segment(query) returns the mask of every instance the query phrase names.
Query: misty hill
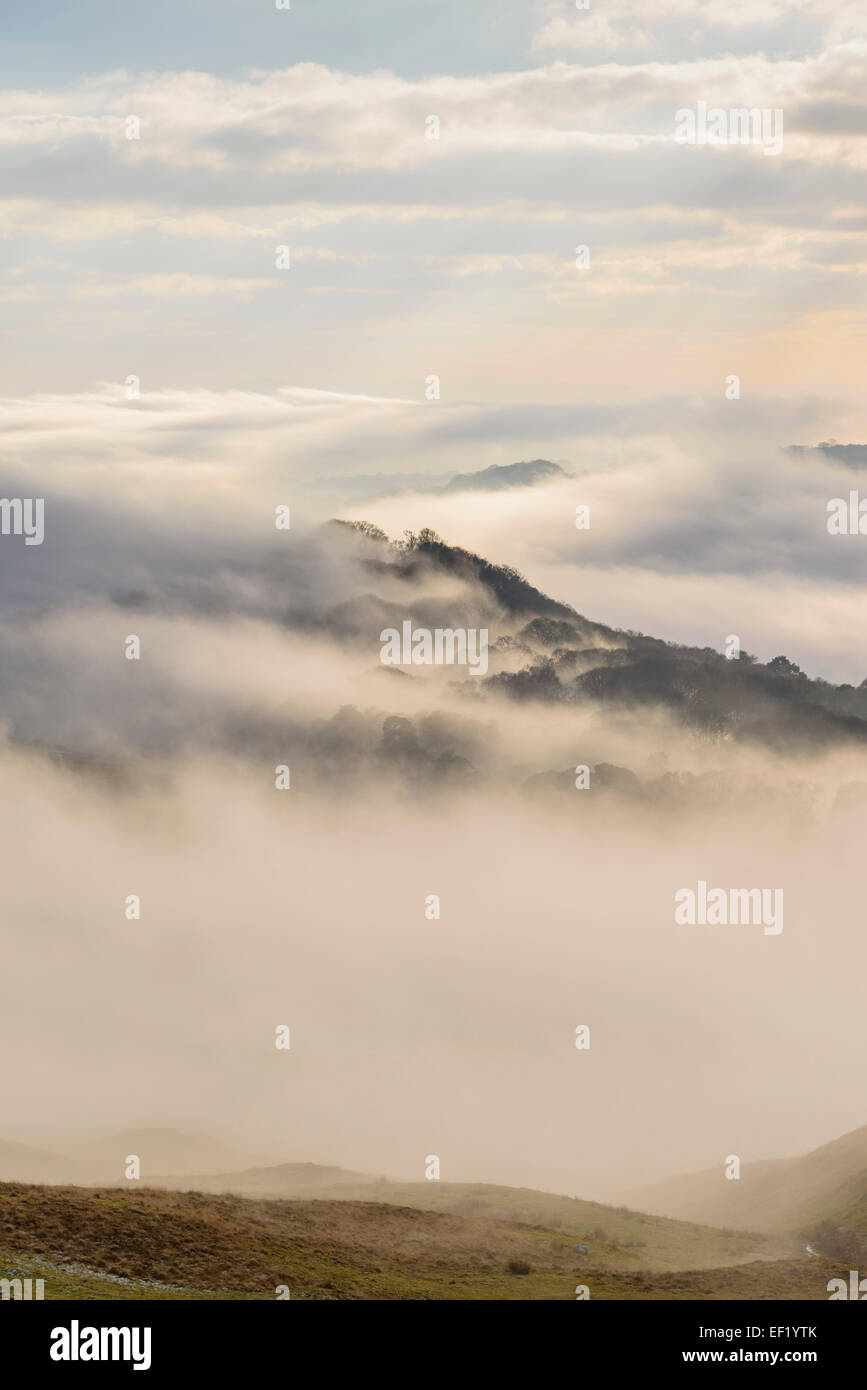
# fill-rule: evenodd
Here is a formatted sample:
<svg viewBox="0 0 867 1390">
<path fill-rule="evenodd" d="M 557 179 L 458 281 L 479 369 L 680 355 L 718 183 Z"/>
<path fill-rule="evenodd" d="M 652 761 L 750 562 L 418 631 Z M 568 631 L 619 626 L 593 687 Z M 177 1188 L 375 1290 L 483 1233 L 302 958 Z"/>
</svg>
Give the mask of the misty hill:
<svg viewBox="0 0 867 1390">
<path fill-rule="evenodd" d="M 210 1175 L 245 1165 L 252 1156 L 209 1136 L 187 1134 L 170 1128 L 144 1128 L 122 1130 L 110 1135 L 67 1145 L 67 1151 L 60 1154 L 10 1141 L 0 1141 L 0 1180 L 52 1184 L 97 1184 L 123 1181 L 125 1160 L 131 1155 L 139 1156 L 143 1176 L 154 1173 Z M 340 1170 L 328 1169 L 329 1174 Z M 360 1175 L 352 1174 L 355 1181 Z"/>
<path fill-rule="evenodd" d="M 840 444 L 833 440 L 826 440 L 815 446 L 788 445 L 788 452 L 795 456 L 817 456 L 831 459 L 853 469 L 861 469 L 867 466 L 867 445 L 861 444 Z"/>
<path fill-rule="evenodd" d="M 534 1189 L 482 1183 L 368 1181 L 363 1186 L 343 1185 L 323 1189 L 317 1194 L 322 1200 L 385 1203 L 392 1206 L 417 1208 L 471 1220 L 516 1225 L 534 1230 L 571 1232 L 575 1242 L 588 1246 L 588 1258 L 596 1264 L 631 1267 L 638 1263 L 645 1267 L 659 1269 L 708 1268 L 752 1258 L 777 1258 L 796 1253 L 796 1243 L 747 1231 L 718 1231 L 696 1223 L 663 1219 L 630 1209 Z"/>
<path fill-rule="evenodd" d="M 515 569 L 448 544 L 428 528 L 395 543 L 370 523 L 335 522 L 323 529 L 326 543 L 345 547 L 373 588 L 378 581 L 406 588 L 406 599 L 385 601 L 368 592 L 304 620 L 347 638 L 370 636 L 388 625 L 398 627 L 409 612 L 417 626 L 442 626 L 444 602 L 425 598 L 426 587 L 445 575 L 467 590 L 450 600 L 446 616 L 450 626 L 488 625 L 493 646 L 490 674 L 483 681 L 485 691 L 518 701 L 607 706 L 614 712 L 664 709 L 680 723 L 708 739 L 732 738 L 784 749 L 794 745 L 826 747 L 845 742 L 867 743 L 867 679 L 857 687 L 809 677 L 782 653 L 764 664 L 744 650 L 734 660 L 711 648 L 695 648 L 612 627 L 586 617 L 534 587 Z M 348 551 L 342 538 L 354 534 L 356 549 Z"/>
<path fill-rule="evenodd" d="M 365 522 L 331 521 L 319 533 L 326 547 L 340 546 L 344 556 L 358 565 L 361 572 L 373 580 L 397 581 L 409 589 L 423 590 L 426 579 L 446 575 L 473 590 L 480 588 L 489 605 L 492 619 L 501 609 L 510 615 L 538 615 L 568 619 L 601 636 L 613 629 L 581 619 L 570 606 L 552 599 L 533 586 L 513 566 L 494 564 L 474 553 L 448 544 L 429 528 L 424 528 L 416 535 L 409 532 L 401 541 L 391 542 L 381 529 Z M 458 596 L 457 604 L 477 609 L 479 596 L 474 591 L 463 600 Z M 392 605 L 392 612 L 405 611 L 403 607 Z M 442 616 L 442 600 L 437 600 L 439 611 Z"/>
<path fill-rule="evenodd" d="M 154 725 L 145 719 L 139 746 L 126 727 L 120 740 L 109 706 L 104 721 L 84 720 L 55 747 L 56 730 L 7 721 L 9 751 L 45 755 L 70 770 L 128 788 L 143 772 L 135 757 L 166 759 L 183 750 L 214 748 L 261 763 L 277 745 L 288 748 L 302 787 L 345 790 L 364 781 L 448 789 L 473 786 L 496 774 L 544 799 L 574 787 L 565 760 L 551 761 L 540 751 L 534 767 L 497 735 L 514 717 L 507 705 L 528 705 L 542 732 L 545 707 L 558 711 L 550 726 L 562 728 L 571 711 L 590 717 L 601 745 L 610 731 L 628 731 L 635 746 L 642 727 L 653 722 L 658 748 L 675 747 L 681 762 L 651 778 L 646 765 L 622 765 L 585 744 L 582 752 L 611 796 L 672 810 L 763 802 L 770 794 L 789 821 L 815 793 L 797 769 L 774 790 L 756 773 L 751 784 L 730 775 L 733 745 L 764 748 L 796 757 L 853 745 L 867 749 L 867 680 L 856 687 L 809 677 L 782 653 L 764 664 L 744 650 L 731 660 L 718 650 L 681 645 L 606 624 L 541 591 L 515 568 L 448 543 L 428 528 L 394 541 L 370 522 L 332 521 L 279 553 L 273 552 L 243 571 L 225 565 L 214 576 L 178 590 L 142 593 L 135 601 L 154 615 L 199 615 L 219 624 L 243 617 L 269 624 L 277 640 L 300 644 L 299 674 L 310 667 L 308 641 L 327 658 L 329 678 L 315 700 L 250 702 L 243 691 L 222 693 L 204 721 L 182 683 Z M 471 674 L 466 665 L 384 665 L 380 659 L 384 629 L 400 630 L 408 619 L 414 627 L 488 632 L 487 670 Z M 859 779 L 854 772 L 827 791 L 831 816 L 867 816 L 867 775 Z M 689 745 L 697 742 L 720 748 L 717 770 L 695 769 Z M 236 1171 L 253 1166 L 259 1155 L 212 1164 L 209 1171 Z M 209 1172 L 205 1164 L 183 1164 L 183 1171 Z"/>
<path fill-rule="evenodd" d="M 86 1181 L 87 1165 L 70 1157 L 19 1143 L 0 1140 L 0 1181 L 40 1182 L 48 1184 Z"/>
<path fill-rule="evenodd" d="M 291 1299 L 574 1299 L 576 1282 L 587 1283 L 594 1299 L 683 1298 L 827 1298 L 826 1283 L 840 1271 L 833 1261 L 792 1257 L 779 1242 L 677 1222 L 523 1190 L 448 1185 L 451 1191 L 431 1193 L 436 1184 L 406 1184 L 411 1190 L 428 1189 L 417 1205 L 357 1200 L 268 1200 L 141 1187 L 89 1189 L 0 1184 L 4 1222 L 0 1240 L 0 1277 L 45 1278 L 45 1299 L 274 1299 L 279 1286 L 288 1287 Z M 517 1211 L 542 1219 L 524 1221 Z"/>
<path fill-rule="evenodd" d="M 287 1163 L 278 1165 L 208 1175 L 194 1174 L 187 1176 L 158 1176 L 148 1179 L 148 1184 L 162 1188 L 254 1196 L 296 1196 L 323 1189 L 333 1190 L 345 1184 L 352 1185 L 353 1189 L 373 1183 L 377 1180 L 362 1173 L 333 1166 L 310 1163 Z"/>
<path fill-rule="evenodd" d="M 810 1233 L 823 1221 L 850 1231 L 858 1238 L 867 1240 L 867 1125 L 797 1158 L 750 1163 L 743 1161 L 739 1180 L 726 1180 L 722 1163 L 715 1169 L 675 1178 L 633 1194 L 637 1204 L 655 1213 L 719 1225 L 745 1225 L 764 1232 L 799 1231 Z"/>
<path fill-rule="evenodd" d="M 172 1128 L 155 1128 L 143 1127 L 127 1129 L 80 1144 L 73 1151 L 80 1167 L 86 1168 L 91 1182 L 110 1182 L 123 1180 L 125 1161 L 128 1155 L 136 1155 L 140 1160 L 143 1180 L 153 1173 L 181 1174 L 210 1174 L 245 1165 L 251 1156 L 210 1136 L 185 1133 Z"/>
<path fill-rule="evenodd" d="M 317 491 L 342 495 L 352 502 L 371 501 L 408 493 L 449 494 L 467 491 L 499 491 L 519 487 L 535 486 L 555 478 L 569 476 L 561 466 L 543 458 L 506 465 L 493 465 L 470 473 L 381 473 L 370 475 L 349 475 L 319 479 L 307 484 Z"/>
<path fill-rule="evenodd" d="M 713 1231 L 692 1222 L 662 1219 L 625 1208 L 532 1189 L 493 1184 L 442 1182 L 399 1182 L 315 1164 L 287 1164 L 208 1177 L 156 1178 L 144 1185 L 163 1189 L 266 1198 L 300 1198 L 315 1192 L 317 1198 L 327 1202 L 380 1203 L 437 1212 L 475 1221 L 506 1222 L 536 1229 L 572 1230 L 578 1243 L 587 1244 L 595 1262 L 634 1264 L 639 1251 L 642 1263 L 654 1268 L 702 1268 L 723 1265 L 736 1258 L 795 1254 L 795 1243 L 775 1241 L 754 1232 Z"/>
<path fill-rule="evenodd" d="M 568 476 L 558 464 L 542 459 L 505 465 L 491 465 L 482 470 L 471 473 L 454 475 L 448 483 L 437 490 L 447 493 L 470 491 L 498 491 L 515 487 L 532 486 L 555 477 L 564 477 Z"/>
</svg>

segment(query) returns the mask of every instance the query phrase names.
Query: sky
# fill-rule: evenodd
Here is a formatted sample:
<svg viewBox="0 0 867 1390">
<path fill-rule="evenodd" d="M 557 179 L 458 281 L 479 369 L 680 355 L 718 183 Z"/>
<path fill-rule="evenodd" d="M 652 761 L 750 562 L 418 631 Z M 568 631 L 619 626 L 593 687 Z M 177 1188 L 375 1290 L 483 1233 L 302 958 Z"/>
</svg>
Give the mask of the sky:
<svg viewBox="0 0 867 1390">
<path fill-rule="evenodd" d="M 742 377 L 742 399 L 833 397 L 856 390 L 863 318 L 863 11 L 856 5 L 728 6 L 665 3 L 648 27 L 645 7 L 621 1 L 584 12 L 560 5 L 309 5 L 286 11 L 260 5 L 192 4 L 134 7 L 121 27 L 97 4 L 45 8 L 36 31 L 19 10 L 6 40 L 6 88 L 0 106 L 4 331 L 13 390 L 72 389 L 137 373 L 146 389 L 301 387 L 418 400 L 430 373 L 441 378 L 443 409 L 463 401 L 590 403 L 648 394 L 716 401 L 730 372 Z M 674 142 L 674 112 L 698 101 L 785 111 L 785 149 L 768 157 L 759 146 L 685 147 Z M 276 246 L 291 247 L 291 269 L 275 268 Z M 575 246 L 588 246 L 591 265 L 576 269 Z M 440 139 L 426 139 L 427 116 L 440 120 Z M 126 139 L 125 119 L 140 120 L 140 139 Z"/>
</svg>

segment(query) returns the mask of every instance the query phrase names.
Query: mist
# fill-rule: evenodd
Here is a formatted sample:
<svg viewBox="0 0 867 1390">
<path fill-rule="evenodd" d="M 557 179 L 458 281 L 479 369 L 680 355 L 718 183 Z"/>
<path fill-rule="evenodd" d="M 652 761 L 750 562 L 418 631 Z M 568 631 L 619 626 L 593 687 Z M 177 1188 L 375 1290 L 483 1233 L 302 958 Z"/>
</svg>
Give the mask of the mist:
<svg viewBox="0 0 867 1390">
<path fill-rule="evenodd" d="M 244 565 L 220 566 L 144 591 L 133 604 L 74 594 L 36 615 L 8 614 L 3 629 L 5 932 L 17 968 L 3 977 L 0 1037 L 18 1056 L 5 1107 L 5 1138 L 60 1150 L 95 1134 L 153 1125 L 212 1135 L 265 1162 L 314 1162 L 417 1181 L 434 1153 L 447 1180 L 508 1182 L 608 1200 L 650 1179 L 739 1155 L 758 1158 L 800 1151 L 859 1124 L 860 1051 L 852 1043 L 866 953 L 857 913 L 867 786 L 867 747 L 844 721 L 818 743 L 794 734 L 771 742 L 693 724 L 662 701 L 521 692 L 503 679 L 551 663 L 531 615 L 552 602 L 539 594 L 518 613 L 453 552 L 396 551 L 344 527 L 297 536 L 293 555 L 249 552 Z M 483 681 L 456 667 L 384 667 L 379 627 L 400 613 L 417 623 L 486 625 L 492 666 Z M 698 884 L 782 890 L 786 910 L 779 935 L 757 923 L 679 926 L 674 895 Z M 555 664 L 565 682 L 630 639 L 571 614 L 579 655 Z M 124 658 L 129 634 L 140 638 L 140 659 Z M 274 1047 L 278 1027 L 290 1028 L 291 1048 Z M 589 1028 L 590 1048 L 576 1048 L 577 1028 Z"/>
</svg>

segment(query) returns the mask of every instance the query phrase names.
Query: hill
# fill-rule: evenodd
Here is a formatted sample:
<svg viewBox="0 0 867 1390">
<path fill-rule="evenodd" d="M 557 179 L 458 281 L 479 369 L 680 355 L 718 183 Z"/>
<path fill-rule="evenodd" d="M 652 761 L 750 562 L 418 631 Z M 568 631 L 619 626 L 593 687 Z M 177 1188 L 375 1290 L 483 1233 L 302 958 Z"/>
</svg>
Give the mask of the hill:
<svg viewBox="0 0 867 1390">
<path fill-rule="evenodd" d="M 556 477 L 564 478 L 568 476 L 559 465 L 542 458 L 508 465 L 491 465 L 482 470 L 466 474 L 456 474 L 440 491 L 448 493 L 467 491 L 498 491 L 510 488 L 532 486 Z"/>
<path fill-rule="evenodd" d="M 157 1173 L 181 1174 L 190 1172 L 208 1174 L 246 1165 L 251 1157 L 211 1136 L 186 1133 L 173 1128 L 138 1127 L 127 1129 L 89 1141 L 75 1148 L 74 1152 L 80 1167 L 86 1168 L 91 1183 L 112 1183 L 123 1179 L 125 1161 L 128 1155 L 135 1155 L 140 1159 L 143 1181 Z"/>
<path fill-rule="evenodd" d="M 65 1183 L 86 1181 L 87 1166 L 70 1157 L 35 1147 L 10 1141 L 0 1140 L 0 1181 L 14 1181 L 52 1183 Z"/>
<path fill-rule="evenodd" d="M 860 1238 L 867 1238 L 867 1125 L 797 1158 L 742 1164 L 739 1180 L 725 1180 L 722 1164 L 715 1169 L 679 1177 L 634 1193 L 636 1202 L 651 1212 L 718 1225 L 745 1225 L 765 1232 L 808 1231 L 823 1221 L 844 1224 Z"/>
<path fill-rule="evenodd" d="M 288 1163 L 279 1165 L 206 1175 L 198 1174 L 187 1176 L 156 1176 L 147 1179 L 148 1185 L 161 1188 L 252 1196 L 294 1196 L 325 1189 L 330 1192 L 346 1185 L 353 1185 L 353 1190 L 373 1184 L 376 1180 L 362 1173 L 337 1167 L 310 1163 Z"/>
<path fill-rule="evenodd" d="M 661 708 L 703 737 L 736 739 L 782 749 L 867 743 L 867 681 L 856 687 L 809 677 L 782 653 L 764 664 L 744 650 L 731 660 L 722 651 L 681 645 L 636 632 L 619 630 L 589 618 L 539 590 L 515 569 L 449 544 L 428 528 L 394 543 L 378 528 L 368 523 L 335 521 L 322 528 L 319 541 L 359 570 L 359 592 L 352 598 L 294 619 L 298 625 L 369 645 L 383 627 L 397 627 L 410 611 L 418 624 L 435 627 L 442 615 L 442 601 L 431 597 L 445 577 L 450 583 L 449 621 L 455 626 L 487 624 L 490 635 L 490 672 L 480 684 L 484 692 L 522 701 L 607 707 L 613 713 Z"/>
<path fill-rule="evenodd" d="M 766 1259 L 799 1251 L 794 1242 L 768 1239 L 751 1232 L 715 1231 L 693 1223 L 650 1216 L 632 1210 L 535 1190 L 488 1184 L 441 1182 L 394 1182 L 312 1165 L 289 1164 L 242 1173 L 205 1178 L 154 1179 L 155 1188 L 270 1198 L 303 1198 L 314 1190 L 318 1199 L 329 1202 L 373 1203 L 424 1210 L 465 1220 L 562 1233 L 564 1238 L 587 1246 L 597 1262 L 666 1269 L 702 1268 L 760 1255 Z M 329 1183 L 328 1174 L 340 1174 Z"/>
<path fill-rule="evenodd" d="M 749 1236 L 713 1231 L 560 1198 L 566 1209 L 558 1226 L 525 1223 L 480 1209 L 462 1214 L 388 1202 L 317 1200 L 285 1201 L 162 1191 L 148 1188 L 95 1190 L 0 1184 L 0 1278 L 45 1278 L 47 1299 L 273 1299 L 279 1286 L 289 1287 L 291 1297 L 327 1299 L 574 1299 L 577 1284 L 586 1284 L 593 1298 L 790 1298 L 827 1299 L 826 1281 L 840 1273 L 833 1261 L 773 1257 L 774 1247 L 767 1243 L 763 1259 Z M 489 1189 L 447 1193 L 430 1201 L 467 1203 L 467 1197 L 483 1198 Z M 595 1234 L 587 1224 L 599 1210 L 607 1213 L 609 1230 Z M 509 1202 L 508 1190 L 494 1190 L 495 1213 Z M 688 1267 L 700 1253 L 719 1262 L 713 1267 Z M 667 1249 L 669 1260 L 679 1247 L 678 1264 L 655 1269 Z M 613 1230 L 633 1231 L 631 1242 L 622 1245 Z M 521 1193 L 521 1202 L 544 1200 L 544 1194 Z M 586 1256 L 573 1248 L 590 1242 Z"/>
<path fill-rule="evenodd" d="M 470 491 L 499 491 L 530 486 L 569 476 L 561 466 L 543 458 L 504 465 L 493 465 L 467 473 L 424 473 L 420 472 L 337 475 L 311 480 L 308 484 L 313 490 L 352 502 L 369 502 L 405 494 L 447 494 Z"/>
</svg>

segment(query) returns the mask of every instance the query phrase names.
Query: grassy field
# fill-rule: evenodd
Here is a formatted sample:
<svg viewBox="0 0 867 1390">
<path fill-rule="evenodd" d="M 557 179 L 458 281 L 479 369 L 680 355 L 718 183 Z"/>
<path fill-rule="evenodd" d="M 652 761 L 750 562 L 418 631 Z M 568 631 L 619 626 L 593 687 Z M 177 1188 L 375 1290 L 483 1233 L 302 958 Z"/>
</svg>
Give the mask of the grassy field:
<svg viewBox="0 0 867 1390">
<path fill-rule="evenodd" d="M 274 1299 L 278 1285 L 288 1286 L 291 1298 L 400 1300 L 429 1299 L 574 1299 L 577 1284 L 586 1285 L 595 1299 L 827 1299 L 827 1279 L 842 1272 L 833 1263 L 816 1259 L 782 1257 L 779 1243 L 518 1189 L 442 1184 L 406 1185 L 416 1205 L 402 1205 L 405 1189 L 389 1183 L 390 1200 L 275 1200 L 150 1189 L 99 1189 L 48 1187 L 0 1183 L 0 1278 L 43 1278 L 48 1299 Z M 573 1250 L 576 1243 L 588 1244 L 587 1257 Z"/>
</svg>

